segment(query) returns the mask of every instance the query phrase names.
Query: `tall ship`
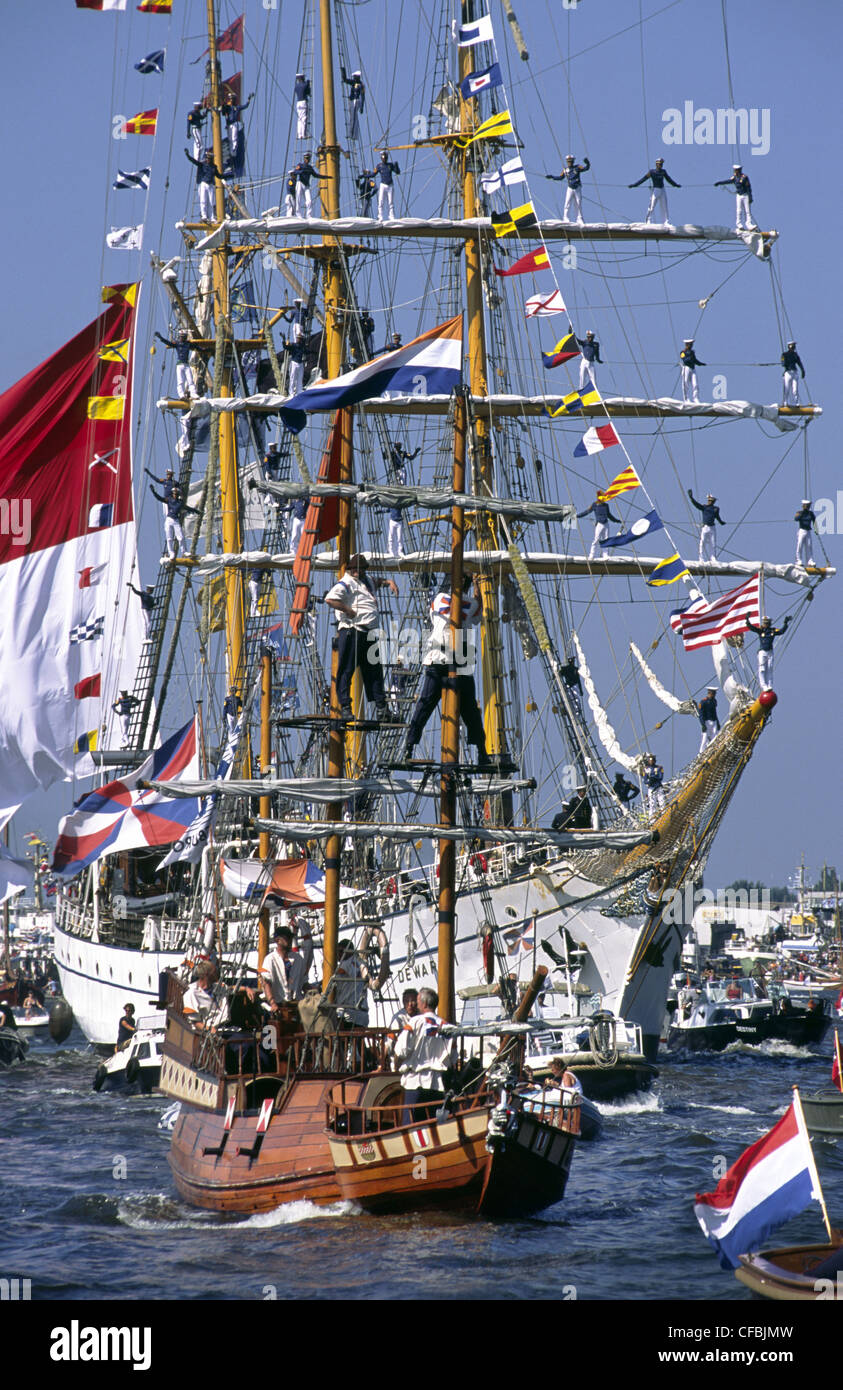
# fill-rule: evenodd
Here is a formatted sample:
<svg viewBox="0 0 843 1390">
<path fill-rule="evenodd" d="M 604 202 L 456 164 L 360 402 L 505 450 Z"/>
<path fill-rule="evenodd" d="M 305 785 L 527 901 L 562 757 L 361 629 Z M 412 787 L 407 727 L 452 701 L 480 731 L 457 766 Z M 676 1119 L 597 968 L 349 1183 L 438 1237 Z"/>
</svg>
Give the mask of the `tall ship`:
<svg viewBox="0 0 843 1390">
<path fill-rule="evenodd" d="M 63 992 L 90 1041 L 110 1045 L 125 1003 L 145 1013 L 163 975 L 215 955 L 230 982 L 252 980 L 280 920 L 326 995 L 335 987 L 340 936 L 352 944 L 372 1025 L 387 1026 L 408 986 L 438 985 L 442 1017 L 467 1029 L 505 1028 L 541 964 L 548 969 L 536 1006 L 540 1050 L 633 1062 L 624 1085 L 642 1082 L 655 1056 L 667 993 L 713 841 L 778 699 L 755 655 L 762 617 L 799 619 L 832 571 L 804 548 L 796 564 L 699 543 L 696 506 L 712 508 L 687 449 L 692 425 L 806 431 L 819 406 L 699 398 L 694 353 L 675 363 L 672 393 L 658 394 L 618 270 L 686 252 L 717 252 L 733 272 L 759 274 L 776 254 L 776 232 L 754 224 L 673 223 L 605 216 L 588 192 L 590 160 L 542 148 L 548 104 L 517 81 L 528 48 L 511 7 L 434 6 L 425 12 L 423 45 L 409 24 L 389 35 L 397 72 L 413 72 L 411 100 L 399 112 L 388 75 L 366 71 L 387 7 L 359 33 L 343 3 L 308 4 L 297 37 L 284 17 L 269 15 L 253 76 L 245 20 L 198 1 L 180 6 L 209 36 L 200 64 L 176 71 L 176 37 L 127 71 L 127 137 L 113 183 L 138 209 L 165 180 L 182 208 L 159 248 L 143 215 L 109 235 L 137 272 L 116 277 L 94 322 L 0 398 L 3 497 L 40 499 L 25 548 L 0 534 L 0 576 L 16 619 L 3 632 L 3 801 L 7 818 L 37 789 L 63 779 L 74 783 L 55 849 L 56 956 Z M 601 313 L 636 341 L 623 392 L 609 392 Z M 176 79 L 177 126 L 188 112 L 184 155 L 176 130 L 169 159 L 144 153 Z M 161 1082 L 187 1103 L 196 1095 L 199 1052 L 185 1042 Z M 155 559 L 136 543 L 140 502 L 163 550 Z M 261 134 L 280 121 L 287 132 L 284 154 Z M 371 596 L 360 609 L 348 601 L 348 575 Z M 202 1072 L 211 1109 L 230 1101 Z M 449 937 L 452 968 L 440 979 L 442 933 Z"/>
</svg>

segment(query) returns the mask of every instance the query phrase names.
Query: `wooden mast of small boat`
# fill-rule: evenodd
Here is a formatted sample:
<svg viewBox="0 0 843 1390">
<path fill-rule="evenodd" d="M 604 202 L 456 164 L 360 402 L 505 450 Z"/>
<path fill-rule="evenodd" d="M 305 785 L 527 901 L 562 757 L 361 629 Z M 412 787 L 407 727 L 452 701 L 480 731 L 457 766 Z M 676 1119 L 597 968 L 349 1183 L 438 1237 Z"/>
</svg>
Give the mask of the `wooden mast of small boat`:
<svg viewBox="0 0 843 1390">
<path fill-rule="evenodd" d="M 441 737 L 440 823 L 445 829 L 456 826 L 456 783 L 453 769 L 459 760 L 460 720 L 456 660 L 463 642 L 462 592 L 465 525 L 463 506 L 455 505 L 452 511 L 452 537 L 450 635 L 454 661 L 442 698 Z M 456 842 L 450 838 L 439 841 L 438 970 L 439 1014 L 445 1022 L 455 1022 L 454 965 L 456 882 Z M 459 390 L 455 400 L 454 434 L 453 489 L 458 496 L 465 492 L 465 471 L 467 414 L 464 390 Z"/>
</svg>

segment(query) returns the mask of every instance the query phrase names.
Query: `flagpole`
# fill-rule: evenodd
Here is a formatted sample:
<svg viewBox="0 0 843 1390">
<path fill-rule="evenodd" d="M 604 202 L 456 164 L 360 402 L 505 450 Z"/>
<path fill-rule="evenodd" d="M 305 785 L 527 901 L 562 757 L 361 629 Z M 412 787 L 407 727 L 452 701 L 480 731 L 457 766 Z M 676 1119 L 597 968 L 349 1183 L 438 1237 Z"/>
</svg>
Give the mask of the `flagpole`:
<svg viewBox="0 0 843 1390">
<path fill-rule="evenodd" d="M 833 1243 L 834 1238 L 821 1185 L 805 1120 L 799 1093 L 798 1086 L 794 1084 L 793 1088 L 794 1098 L 794 1112 L 800 1133 L 805 1140 L 809 1156 L 808 1164 L 813 1186 L 815 1190 L 814 1194 L 820 1205 L 829 1240 Z"/>
<path fill-rule="evenodd" d="M 835 1048 L 837 1061 L 838 1075 L 838 1089 L 843 1093 L 843 1058 L 841 1058 L 841 1048 L 839 1031 L 835 1029 Z"/>
</svg>

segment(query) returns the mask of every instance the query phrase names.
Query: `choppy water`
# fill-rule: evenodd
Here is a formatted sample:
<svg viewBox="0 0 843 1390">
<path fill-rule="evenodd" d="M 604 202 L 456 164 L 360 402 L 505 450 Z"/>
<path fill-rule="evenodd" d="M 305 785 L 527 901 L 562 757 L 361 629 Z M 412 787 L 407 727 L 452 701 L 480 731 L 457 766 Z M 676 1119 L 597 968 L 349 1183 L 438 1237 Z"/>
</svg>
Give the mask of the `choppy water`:
<svg viewBox="0 0 843 1390">
<path fill-rule="evenodd" d="M 326 1211 L 304 1203 L 250 1219 L 227 1219 L 190 1209 L 177 1199 L 166 1160 L 169 1136 L 156 1129 L 167 1100 L 94 1093 L 90 1087 L 97 1060 L 76 1031 L 62 1048 L 36 1041 L 25 1064 L 0 1074 L 0 1227 L 3 1231 L 2 1275 L 32 1280 L 32 1299 L 263 1299 L 274 1295 L 280 1299 L 547 1299 L 576 1296 L 579 1300 L 638 1299 L 740 1300 L 749 1296 L 731 1275 L 721 1272 L 692 1215 L 693 1194 L 714 1186 L 713 1167 L 720 1154 L 730 1163 L 788 1106 L 794 1082 L 809 1093 L 830 1077 L 831 1041 L 815 1052 L 779 1044 L 660 1059 L 661 1076 L 651 1093 L 606 1106 L 604 1136 L 577 1149 L 564 1202 L 535 1219 L 493 1223 L 446 1215 L 373 1218 L 344 1203 Z M 815 1140 L 815 1152 L 832 1220 L 843 1221 L 843 1146 Z M 823 1238 L 819 1213 L 812 1210 L 782 1229 L 781 1241 Z"/>
</svg>

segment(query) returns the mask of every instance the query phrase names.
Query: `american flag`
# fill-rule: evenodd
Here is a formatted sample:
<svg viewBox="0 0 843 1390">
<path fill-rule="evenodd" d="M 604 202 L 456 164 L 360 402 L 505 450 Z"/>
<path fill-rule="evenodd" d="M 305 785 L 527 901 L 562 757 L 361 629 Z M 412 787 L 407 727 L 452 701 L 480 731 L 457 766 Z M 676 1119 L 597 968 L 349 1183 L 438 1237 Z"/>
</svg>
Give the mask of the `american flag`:
<svg viewBox="0 0 843 1390">
<path fill-rule="evenodd" d="M 710 602 L 699 598 L 687 608 L 673 612 L 670 618 L 671 627 L 682 636 L 685 650 L 692 650 L 700 647 L 717 645 L 726 637 L 746 630 L 748 620 L 758 625 L 760 614 L 760 576 L 756 574 L 744 584 Z"/>
</svg>

